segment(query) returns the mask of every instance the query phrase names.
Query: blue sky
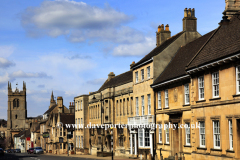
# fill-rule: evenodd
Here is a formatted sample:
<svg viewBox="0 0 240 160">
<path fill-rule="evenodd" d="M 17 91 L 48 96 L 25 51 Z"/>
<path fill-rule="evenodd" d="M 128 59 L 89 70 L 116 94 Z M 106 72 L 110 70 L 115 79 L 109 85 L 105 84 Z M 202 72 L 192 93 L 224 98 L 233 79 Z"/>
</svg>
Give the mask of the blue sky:
<svg viewBox="0 0 240 160">
<path fill-rule="evenodd" d="M 169 1 L 155 0 L 104 0 L 79 1 L 63 0 L 47 1 L 37 0 L 0 0 L 0 118 L 7 119 L 7 81 L 12 82 L 12 88 L 15 90 L 17 82 L 20 89 L 22 89 L 22 82 L 25 81 L 27 86 L 27 99 L 28 117 L 33 116 L 42 115 L 48 108 L 52 89 L 55 97 L 62 96 L 64 100 L 64 105 L 68 107 L 70 102 L 77 96 L 98 90 L 106 79 L 109 72 L 113 72 L 117 75 L 129 70 L 132 61 L 137 61 L 150 52 L 155 46 L 155 35 L 158 25 L 165 24 L 169 24 L 172 35 L 176 34 L 182 30 L 182 21 L 184 8 L 195 8 L 198 21 L 198 32 L 203 35 L 217 27 L 222 17 L 222 13 L 225 8 L 225 0 L 203 0 L 199 1 L 195 0 L 173 0 Z"/>
</svg>

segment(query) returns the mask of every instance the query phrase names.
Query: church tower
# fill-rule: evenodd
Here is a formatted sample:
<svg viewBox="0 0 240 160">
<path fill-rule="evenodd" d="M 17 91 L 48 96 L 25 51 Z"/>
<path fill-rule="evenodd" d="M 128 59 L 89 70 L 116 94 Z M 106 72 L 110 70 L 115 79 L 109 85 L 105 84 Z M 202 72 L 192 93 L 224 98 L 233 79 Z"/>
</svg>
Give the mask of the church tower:
<svg viewBox="0 0 240 160">
<path fill-rule="evenodd" d="M 55 105 L 56 105 L 56 101 L 54 99 L 53 90 L 52 92 L 50 101 L 50 105 L 49 108 L 50 108 Z"/>
<path fill-rule="evenodd" d="M 225 7 L 225 11 L 222 13 L 225 14 L 230 18 L 237 12 L 240 11 L 240 0 L 225 0 L 226 5 Z"/>
<path fill-rule="evenodd" d="M 21 91 L 16 87 L 15 91 L 12 91 L 11 83 L 8 82 L 8 109 L 7 122 L 7 126 L 8 130 L 13 131 L 19 132 L 20 131 L 23 129 L 25 129 L 25 124 L 27 117 L 27 112 L 26 93 L 26 84 L 27 83 L 23 82 L 23 90 Z"/>
</svg>

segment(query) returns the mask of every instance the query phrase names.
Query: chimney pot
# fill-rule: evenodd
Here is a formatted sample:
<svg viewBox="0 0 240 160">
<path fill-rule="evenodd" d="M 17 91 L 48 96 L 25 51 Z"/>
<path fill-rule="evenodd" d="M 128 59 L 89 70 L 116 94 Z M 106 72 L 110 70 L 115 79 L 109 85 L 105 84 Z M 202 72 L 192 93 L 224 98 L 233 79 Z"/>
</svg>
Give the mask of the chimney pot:
<svg viewBox="0 0 240 160">
<path fill-rule="evenodd" d="M 169 26 L 168 23 L 165 27 L 165 31 L 169 31 Z"/>
<path fill-rule="evenodd" d="M 159 24 L 158 29 L 158 34 L 161 30 L 161 26 Z"/>
<path fill-rule="evenodd" d="M 191 12 L 191 8 L 189 8 L 188 11 L 188 17 L 191 17 L 192 16 Z"/>
</svg>

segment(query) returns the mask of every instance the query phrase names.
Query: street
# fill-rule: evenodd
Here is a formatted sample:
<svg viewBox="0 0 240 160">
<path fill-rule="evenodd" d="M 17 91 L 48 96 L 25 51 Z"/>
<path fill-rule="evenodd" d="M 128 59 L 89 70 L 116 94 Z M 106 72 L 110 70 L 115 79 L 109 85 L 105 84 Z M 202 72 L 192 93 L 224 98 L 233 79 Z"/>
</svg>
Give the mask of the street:
<svg viewBox="0 0 240 160">
<path fill-rule="evenodd" d="M 72 157 L 56 156 L 47 155 L 41 154 L 36 154 L 38 155 L 34 154 L 20 153 L 5 153 L 5 155 L 4 156 L 0 156 L 0 160 L 55 160 L 53 159 L 61 160 L 65 160 L 69 159 L 74 160 L 74 159 L 83 160 L 92 160 L 89 158 L 84 158 Z"/>
</svg>

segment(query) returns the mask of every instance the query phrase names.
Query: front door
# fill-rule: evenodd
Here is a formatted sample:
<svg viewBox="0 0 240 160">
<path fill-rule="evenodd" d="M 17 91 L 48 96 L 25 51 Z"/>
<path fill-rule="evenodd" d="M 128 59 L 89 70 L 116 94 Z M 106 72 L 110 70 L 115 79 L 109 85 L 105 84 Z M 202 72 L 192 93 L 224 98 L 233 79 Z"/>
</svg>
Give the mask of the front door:
<svg viewBox="0 0 240 160">
<path fill-rule="evenodd" d="M 171 144 L 172 148 L 172 156 L 176 155 L 176 152 L 178 155 L 179 151 L 179 134 L 178 123 L 174 123 L 172 124 L 178 127 L 174 128 L 176 127 L 173 127 L 172 132 L 172 146 Z"/>
</svg>

